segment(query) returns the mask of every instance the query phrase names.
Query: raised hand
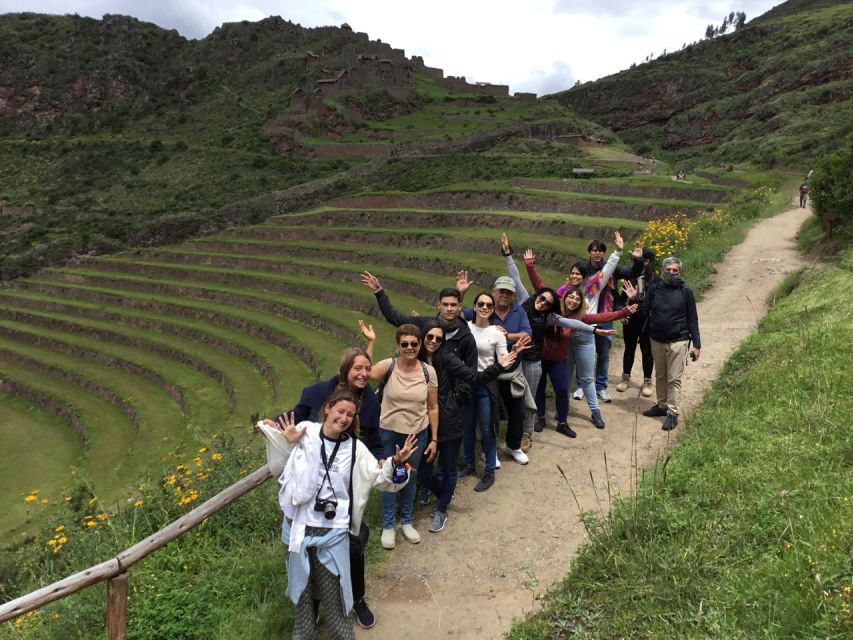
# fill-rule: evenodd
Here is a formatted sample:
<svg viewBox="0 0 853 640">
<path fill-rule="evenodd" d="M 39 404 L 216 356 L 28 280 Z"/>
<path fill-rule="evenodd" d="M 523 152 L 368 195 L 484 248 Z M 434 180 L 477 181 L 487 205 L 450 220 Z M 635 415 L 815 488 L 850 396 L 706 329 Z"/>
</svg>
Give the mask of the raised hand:
<svg viewBox="0 0 853 640">
<path fill-rule="evenodd" d="M 372 324 L 368 325 L 363 320 L 359 319 L 358 322 L 360 330 L 363 336 L 370 342 L 375 342 L 376 338 L 376 335 L 374 330 Z"/>
<path fill-rule="evenodd" d="M 516 361 L 519 353 L 514 350 L 498 357 L 497 360 L 498 364 L 505 370 L 512 368 Z"/>
<path fill-rule="evenodd" d="M 366 287 L 370 289 L 375 293 L 382 289 L 380 282 L 378 278 L 367 271 L 364 271 L 361 275 L 361 283 Z"/>
<path fill-rule="evenodd" d="M 637 302 L 626 307 L 627 311 L 628 310 L 629 314 L 633 314 L 637 311 L 639 304 L 638 306 Z"/>
<path fill-rule="evenodd" d="M 456 279 L 456 289 L 464 296 L 465 292 L 474 284 L 474 281 L 468 279 L 468 270 L 461 270 L 457 272 Z"/>
<path fill-rule="evenodd" d="M 296 428 L 295 416 L 293 412 L 286 413 L 278 419 L 278 427 L 283 433 L 286 440 L 291 444 L 297 443 L 305 434 L 307 426 L 301 429 Z"/>
<path fill-rule="evenodd" d="M 523 257 L 525 264 L 535 264 L 535 254 L 532 250 L 528 248 L 523 252 Z"/>
<path fill-rule="evenodd" d="M 623 291 L 628 299 L 632 299 L 636 298 L 637 294 L 637 290 L 629 280 L 624 280 Z"/>
<path fill-rule="evenodd" d="M 395 464 L 401 464 L 407 461 L 417 449 L 417 438 L 416 434 L 409 434 L 405 440 L 403 448 L 400 448 L 399 445 L 395 445 L 396 451 L 392 459 Z"/>
<path fill-rule="evenodd" d="M 614 243 L 618 251 L 622 251 L 624 247 L 624 241 L 619 231 L 614 231 Z"/>
<path fill-rule="evenodd" d="M 501 244 L 501 251 L 504 256 L 511 255 L 512 251 L 509 243 L 508 238 L 506 233 L 502 233 L 500 238 Z"/>
<path fill-rule="evenodd" d="M 498 332 L 505 336 L 509 333 L 507 331 L 504 327 L 500 325 L 493 325 Z"/>
<path fill-rule="evenodd" d="M 594 334 L 600 336 L 612 336 L 616 335 L 615 329 L 611 329 L 595 328 Z"/>
<path fill-rule="evenodd" d="M 631 253 L 634 258 L 639 260 L 643 258 L 643 248 L 642 244 L 640 240 L 635 240 L 633 248 Z"/>
</svg>

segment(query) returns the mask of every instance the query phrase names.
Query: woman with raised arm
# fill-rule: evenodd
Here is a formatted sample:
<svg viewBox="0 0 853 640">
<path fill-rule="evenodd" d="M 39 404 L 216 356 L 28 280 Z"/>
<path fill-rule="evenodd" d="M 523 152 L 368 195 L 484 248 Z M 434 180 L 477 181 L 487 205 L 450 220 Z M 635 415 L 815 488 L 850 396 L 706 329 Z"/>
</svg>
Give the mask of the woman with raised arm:
<svg viewBox="0 0 853 640">
<path fill-rule="evenodd" d="M 375 334 L 372 326 L 359 321 L 360 328 L 368 343 L 367 349 L 356 347 L 347 348 L 341 356 L 338 374 L 327 380 L 318 382 L 303 389 L 299 400 L 292 410 L 277 417 L 276 421 L 283 427 L 286 413 L 292 413 L 296 422 L 310 421 L 319 422 L 325 400 L 336 390 L 344 388 L 352 392 L 359 404 L 359 438 L 377 459 L 385 459 L 384 449 L 379 432 L 380 403 L 369 384 L 372 365 L 372 353 L 375 341 Z M 368 542 L 370 530 L 363 522 L 357 535 L 350 540 L 350 555 L 353 599 L 353 610 L 357 623 L 365 629 L 375 625 L 375 617 L 365 601 L 366 585 L 364 570 L 364 551 Z"/>
<path fill-rule="evenodd" d="M 622 379 L 616 386 L 616 391 L 623 392 L 628 389 L 636 351 L 637 344 L 639 344 L 642 358 L 643 381 L 641 392 L 644 397 L 649 397 L 653 394 L 652 387 L 652 376 L 654 364 L 647 324 L 647 316 L 640 311 L 623 321 L 623 331 L 624 343 Z M 642 275 L 635 279 L 625 281 L 625 286 L 621 294 L 623 304 L 636 303 L 640 306 L 651 287 L 659 278 L 654 268 L 655 254 L 651 249 L 643 249 L 643 257 L 644 269 Z"/>
<path fill-rule="evenodd" d="M 267 438 L 268 459 L 271 472 L 280 478 L 279 502 L 283 511 L 282 540 L 288 547 L 287 569 L 288 577 L 287 596 L 296 604 L 293 639 L 315 638 L 317 614 L 313 602 L 316 597 L 332 638 L 339 640 L 354 639 L 353 625 L 349 614 L 353 606 L 353 596 L 351 588 L 348 533 L 357 536 L 371 487 L 393 492 L 408 485 L 408 473 L 404 464 L 416 449 L 416 438 L 410 435 L 382 466 L 362 442 L 358 440 L 358 403 L 354 394 L 346 388 L 339 388 L 324 401 L 319 422 L 305 421 L 297 423 L 292 413 L 285 414 L 280 422 L 265 420 L 257 424 Z"/>
<path fill-rule="evenodd" d="M 549 357 L 545 366 L 555 387 L 558 422 L 557 432 L 572 438 L 577 434 L 568 424 L 568 388 L 572 373 L 577 362 L 579 387 L 585 394 L 594 426 L 604 429 L 605 423 L 601 414 L 595 390 L 595 335 L 611 336 L 616 333 L 611 329 L 597 329 L 592 333 L 585 331 L 568 332 L 571 326 L 561 321 L 560 329 L 551 329 L 546 336 L 549 345 L 543 347 Z M 627 316 L 636 311 L 636 305 L 620 311 L 600 314 L 591 314 L 586 311 L 597 308 L 599 298 L 618 264 L 625 243 L 617 230 L 614 235 L 615 250 L 601 270 L 588 275 L 586 262 L 577 262 L 572 266 L 567 283 L 556 291 L 561 297 L 562 312 L 565 320 L 578 320 L 591 324 L 609 322 Z M 535 256 L 532 252 L 525 256 L 525 262 L 531 281 L 536 288 L 544 285 L 535 265 Z M 544 404 L 544 385 L 540 385 L 537 394 Z M 559 358 L 559 348 L 565 348 L 567 356 L 565 361 Z M 635 247 L 632 253 L 635 259 L 642 253 L 642 247 Z M 573 292 L 569 306 L 564 303 L 568 291 Z M 544 425 L 544 409 L 539 424 Z M 577 296 L 578 304 L 573 301 Z"/>
<path fill-rule="evenodd" d="M 512 249 L 505 232 L 501 234 L 501 250 L 505 258 L 509 274 L 516 284 L 516 299 L 526 313 L 532 330 L 531 343 L 521 356 L 523 372 L 535 400 L 537 412 L 530 412 L 525 422 L 522 443 L 522 451 L 527 452 L 532 445 L 532 435 L 534 431 L 541 431 L 544 427 L 545 401 L 544 388 L 539 392 L 542 370 L 542 351 L 549 327 L 557 326 L 554 313 L 558 299 L 556 292 L 551 288 L 543 286 L 541 282 L 533 284 L 537 294 L 531 297 L 525 288 L 512 254 Z M 571 325 L 577 329 L 591 331 L 590 327 L 579 321 L 572 321 Z M 525 263 L 535 258 L 532 250 L 528 249 L 524 252 Z"/>
<path fill-rule="evenodd" d="M 431 463 L 437 451 L 439 426 L 438 383 L 435 367 L 417 360 L 423 336 L 420 327 L 406 323 L 398 327 L 396 333 L 396 345 L 400 356 L 376 362 L 371 371 L 371 380 L 381 382 L 380 390 L 381 400 L 380 433 L 386 457 L 393 455 L 395 448 L 403 444 L 409 436 L 414 435 L 418 450 L 409 460 L 409 464 L 416 469 L 420 466 L 422 456 Z M 399 493 L 400 520 L 403 536 L 409 543 L 418 544 L 422 538 L 413 525 L 413 509 L 416 492 L 415 483 L 411 483 Z M 396 493 L 382 492 L 380 496 L 382 506 L 383 528 L 381 543 L 384 548 L 390 550 L 396 547 L 395 519 L 398 500 Z"/>
<path fill-rule="evenodd" d="M 418 476 L 422 489 L 437 496 L 437 504 L 432 513 L 432 521 L 428 531 L 435 533 L 442 531 L 446 525 L 448 508 L 456 488 L 458 476 L 457 461 L 463 437 L 463 415 L 468 396 L 461 396 L 458 387 L 460 380 L 472 386 L 488 384 L 507 368 L 511 368 L 516 359 L 516 352 L 512 352 L 500 358 L 481 373 L 470 367 L 456 354 L 443 348 L 445 337 L 445 327 L 437 318 L 423 325 L 424 339 L 418 358 L 435 368 L 438 379 L 439 422 L 438 445 L 438 459 L 441 475 L 434 474 L 432 463 L 422 461 Z"/>
</svg>

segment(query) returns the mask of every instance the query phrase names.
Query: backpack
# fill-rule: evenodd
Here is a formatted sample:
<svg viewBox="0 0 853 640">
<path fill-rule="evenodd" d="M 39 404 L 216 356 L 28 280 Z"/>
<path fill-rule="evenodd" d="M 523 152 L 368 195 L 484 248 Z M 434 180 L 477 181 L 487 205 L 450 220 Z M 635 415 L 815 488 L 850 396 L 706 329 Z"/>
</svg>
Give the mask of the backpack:
<svg viewBox="0 0 853 640">
<path fill-rule="evenodd" d="M 376 394 L 378 400 L 381 406 L 385 387 L 396 365 L 396 358 L 392 358 L 391 363 L 387 371 L 380 384 Z M 429 385 L 429 374 L 427 366 L 424 362 L 420 361 L 426 384 Z"/>
</svg>

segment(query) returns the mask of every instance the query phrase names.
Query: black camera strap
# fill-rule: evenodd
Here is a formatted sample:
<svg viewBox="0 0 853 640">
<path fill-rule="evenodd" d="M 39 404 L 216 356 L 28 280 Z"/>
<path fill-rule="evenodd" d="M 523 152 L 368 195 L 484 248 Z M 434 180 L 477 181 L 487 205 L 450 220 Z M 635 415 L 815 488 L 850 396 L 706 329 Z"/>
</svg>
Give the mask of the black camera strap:
<svg viewBox="0 0 853 640">
<path fill-rule="evenodd" d="M 330 457 L 326 454 L 325 441 L 329 439 L 324 436 L 321 430 L 321 449 L 320 453 L 324 468 L 324 475 L 318 494 L 322 489 L 323 484 L 327 483 L 332 492 L 334 499 L 337 500 L 337 496 L 331 481 L 329 471 L 334 461 L 341 444 L 342 440 L 336 440 Z"/>
</svg>

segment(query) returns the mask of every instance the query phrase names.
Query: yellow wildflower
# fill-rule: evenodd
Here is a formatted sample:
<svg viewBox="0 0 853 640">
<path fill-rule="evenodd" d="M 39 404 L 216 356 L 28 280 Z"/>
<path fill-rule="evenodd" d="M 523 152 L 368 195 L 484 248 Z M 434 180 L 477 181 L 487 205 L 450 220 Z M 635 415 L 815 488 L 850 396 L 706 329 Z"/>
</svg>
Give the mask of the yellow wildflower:
<svg viewBox="0 0 853 640">
<path fill-rule="evenodd" d="M 43 498 L 43 499 L 40 500 L 40 502 L 42 505 L 46 505 L 48 504 L 48 500 Z"/>
<path fill-rule="evenodd" d="M 143 501 L 141 500 L 136 500 L 134 503 L 134 507 L 138 508 L 139 507 L 143 505 Z"/>
<path fill-rule="evenodd" d="M 90 505 L 92 505 L 96 503 L 97 502 L 97 498 L 95 496 L 88 501 L 89 506 Z"/>
<path fill-rule="evenodd" d="M 211 459 L 215 461 L 219 461 L 223 459 L 223 455 L 222 454 L 217 452 L 218 453 L 214 453 L 211 455 Z"/>
<path fill-rule="evenodd" d="M 55 532 L 60 532 L 64 531 L 65 527 L 65 525 L 64 524 L 60 524 L 55 528 Z"/>
<path fill-rule="evenodd" d="M 200 457 L 196 457 L 195 456 L 194 461 L 195 466 L 200 467 L 202 464 L 202 460 Z"/>
<path fill-rule="evenodd" d="M 103 521 L 108 519 L 109 515 L 105 513 L 101 513 L 97 515 L 97 519 Z"/>
<path fill-rule="evenodd" d="M 93 527 L 97 526 L 97 522 L 94 521 L 94 520 L 90 520 L 86 522 L 87 527 Z"/>
<path fill-rule="evenodd" d="M 201 447 L 198 452 L 202 454 L 208 451 L 207 447 Z"/>
<path fill-rule="evenodd" d="M 176 483 L 177 479 L 175 475 L 169 475 L 164 478 L 164 484 L 167 485 L 173 485 Z"/>
<path fill-rule="evenodd" d="M 36 501 L 37 499 L 38 498 L 34 495 L 29 495 L 25 497 L 25 500 L 27 503 L 31 503 Z"/>
</svg>

